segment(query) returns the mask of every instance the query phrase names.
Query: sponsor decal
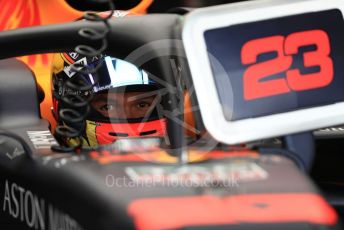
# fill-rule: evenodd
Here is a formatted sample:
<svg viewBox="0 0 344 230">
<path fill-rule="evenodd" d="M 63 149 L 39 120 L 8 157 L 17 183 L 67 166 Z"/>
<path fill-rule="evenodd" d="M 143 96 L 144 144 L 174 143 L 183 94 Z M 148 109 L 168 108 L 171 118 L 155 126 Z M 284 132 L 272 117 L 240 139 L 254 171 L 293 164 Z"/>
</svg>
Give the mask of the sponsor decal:
<svg viewBox="0 0 344 230">
<path fill-rule="evenodd" d="M 15 147 L 12 153 L 7 152 L 6 155 L 10 160 L 12 160 L 20 156 L 25 153 L 23 149 L 20 149 L 20 150 L 16 147 Z"/>
<path fill-rule="evenodd" d="M 9 158 L 11 160 L 12 160 L 22 155 L 26 153 L 25 152 L 22 145 L 21 144 L 18 140 L 14 140 L 13 138 L 5 136 L 0 136 L 0 152 L 1 156 L 3 154 Z"/>
<path fill-rule="evenodd" d="M 116 10 L 115 12 L 114 10 L 113 17 L 119 18 L 127 16 L 129 13 L 128 11 L 122 11 Z"/>
<path fill-rule="evenodd" d="M 70 78 L 76 74 L 76 72 L 73 68 L 72 70 L 72 66 L 70 64 L 69 66 L 65 66 L 64 69 L 64 71 L 69 78 Z M 75 62 L 77 64 L 81 64 L 81 66 L 85 66 L 87 65 L 87 61 L 86 57 L 83 58 Z M 77 67 L 79 68 L 75 68 L 78 70 L 82 69 L 82 67 Z"/>
<path fill-rule="evenodd" d="M 236 161 L 237 162 L 222 164 L 216 163 L 212 163 L 183 166 L 149 166 L 127 167 L 125 171 L 130 178 L 135 182 L 150 181 L 165 183 L 168 182 L 176 182 L 191 181 L 194 185 L 203 184 L 206 182 L 217 182 L 221 181 L 225 182 L 229 181 L 245 182 L 263 180 L 268 177 L 268 173 L 261 167 L 254 162 Z"/>
<path fill-rule="evenodd" d="M 330 127 L 332 128 L 328 128 L 317 130 L 320 132 L 343 132 L 344 131 L 344 127 Z"/>
<path fill-rule="evenodd" d="M 2 211 L 9 214 L 11 216 L 21 222 L 24 222 L 28 227 L 40 230 L 79 230 L 84 229 L 74 219 L 67 214 L 56 208 L 41 198 L 31 191 L 15 183 L 10 182 L 6 179 L 4 189 L 4 195 L 2 205 Z"/>
<path fill-rule="evenodd" d="M 69 52 L 68 54 L 72 59 L 76 60 L 79 56 L 80 55 L 76 52 Z"/>
<path fill-rule="evenodd" d="M 56 168 L 60 168 L 69 164 L 74 163 L 76 163 L 85 160 L 85 156 L 81 155 L 79 157 L 79 155 L 61 154 L 57 154 L 55 155 L 51 155 L 43 157 L 42 158 L 42 163 L 45 165 L 52 165 Z"/>
<path fill-rule="evenodd" d="M 36 149 L 49 149 L 52 145 L 56 145 L 58 144 L 53 136 L 49 130 L 44 130 L 46 131 L 27 131 L 27 133 L 31 141 Z"/>
</svg>

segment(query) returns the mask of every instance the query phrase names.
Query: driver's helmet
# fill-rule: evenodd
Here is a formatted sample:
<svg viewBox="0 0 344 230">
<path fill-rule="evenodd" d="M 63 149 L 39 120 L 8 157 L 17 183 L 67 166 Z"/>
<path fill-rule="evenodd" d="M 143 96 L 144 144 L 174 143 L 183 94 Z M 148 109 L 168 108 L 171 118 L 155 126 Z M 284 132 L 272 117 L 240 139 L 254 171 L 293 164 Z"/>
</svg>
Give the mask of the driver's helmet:
<svg viewBox="0 0 344 230">
<path fill-rule="evenodd" d="M 145 71 L 126 61 L 109 56 L 103 55 L 91 58 L 87 58 L 77 53 L 72 52 L 70 53 L 59 53 L 54 55 L 52 73 L 52 83 L 53 113 L 58 125 L 69 125 L 76 129 L 83 129 L 83 146 L 94 147 L 115 142 L 119 138 L 125 138 L 155 136 L 163 137 L 166 133 L 166 120 L 159 115 L 160 102 L 160 98 L 162 87 L 156 81 L 152 79 L 152 75 Z M 72 82 L 80 81 L 85 85 L 92 86 L 89 91 L 83 91 L 80 96 L 89 101 L 88 109 L 84 108 L 76 109 L 83 114 L 87 114 L 82 123 L 75 122 L 75 124 L 64 124 L 59 114 L 61 110 L 72 107 L 62 99 L 67 95 L 81 94 L 78 90 L 68 87 L 67 81 Z M 95 73 L 77 72 L 70 66 L 75 63 L 79 63 L 86 66 L 88 71 L 94 69 Z"/>
</svg>

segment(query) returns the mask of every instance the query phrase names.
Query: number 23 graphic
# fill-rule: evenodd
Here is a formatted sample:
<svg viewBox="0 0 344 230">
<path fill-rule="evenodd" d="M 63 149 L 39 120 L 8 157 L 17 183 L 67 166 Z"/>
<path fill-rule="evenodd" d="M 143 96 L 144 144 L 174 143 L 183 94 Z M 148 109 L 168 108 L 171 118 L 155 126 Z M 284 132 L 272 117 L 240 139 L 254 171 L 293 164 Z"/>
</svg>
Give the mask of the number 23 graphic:
<svg viewBox="0 0 344 230">
<path fill-rule="evenodd" d="M 250 65 L 245 71 L 243 76 L 244 96 L 244 100 L 251 100 L 281 94 L 287 93 L 291 91 L 301 91 L 324 87 L 330 84 L 333 79 L 333 64 L 332 60 L 329 56 L 330 52 L 330 44 L 328 36 L 326 32 L 322 30 L 310 30 L 306 31 L 293 33 L 285 37 L 280 35 L 262 38 L 249 41 L 244 44 L 241 50 L 241 60 L 243 65 Z M 289 69 L 292 65 L 293 59 L 292 55 L 297 54 L 299 47 L 316 45 L 316 50 L 303 53 L 304 67 L 320 66 L 320 71 L 315 73 L 303 74 L 297 69 Z M 277 57 L 268 61 L 257 63 L 258 55 L 274 51 L 277 52 Z M 264 81 L 265 77 L 285 72 L 285 78 L 273 79 Z"/>
</svg>

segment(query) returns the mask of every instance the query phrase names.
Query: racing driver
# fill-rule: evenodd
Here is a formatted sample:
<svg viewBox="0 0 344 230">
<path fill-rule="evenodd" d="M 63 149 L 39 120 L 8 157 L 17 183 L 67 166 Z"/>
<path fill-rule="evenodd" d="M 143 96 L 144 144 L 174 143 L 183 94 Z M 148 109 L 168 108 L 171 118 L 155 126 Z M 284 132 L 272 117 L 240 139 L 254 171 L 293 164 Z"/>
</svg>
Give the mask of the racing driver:
<svg viewBox="0 0 344 230">
<path fill-rule="evenodd" d="M 77 130 L 81 131 L 82 141 L 83 147 L 96 147 L 100 145 L 109 144 L 115 141 L 119 138 L 125 138 L 149 136 L 164 136 L 166 133 L 166 122 L 164 118 L 159 115 L 160 92 L 162 88 L 157 82 L 153 80 L 151 75 L 145 71 L 128 62 L 106 55 L 102 55 L 98 57 L 88 58 L 74 52 L 68 53 L 58 53 L 54 55 L 52 70 L 52 82 L 53 114 L 59 126 L 68 125 Z M 69 123 L 61 118 L 61 113 L 70 112 L 70 109 L 75 110 L 84 116 L 81 122 L 74 121 Z M 81 96 L 85 101 L 89 101 L 89 106 L 82 108 L 76 105 L 81 102 L 67 103 L 68 97 L 75 95 Z M 93 73 L 76 71 L 70 66 L 75 63 L 81 64 L 89 70 L 94 69 Z M 89 90 L 85 92 L 75 87 L 70 87 L 70 82 L 83 82 L 83 89 L 88 86 Z M 58 139 L 63 142 L 72 143 L 73 139 L 70 138 Z"/>
</svg>

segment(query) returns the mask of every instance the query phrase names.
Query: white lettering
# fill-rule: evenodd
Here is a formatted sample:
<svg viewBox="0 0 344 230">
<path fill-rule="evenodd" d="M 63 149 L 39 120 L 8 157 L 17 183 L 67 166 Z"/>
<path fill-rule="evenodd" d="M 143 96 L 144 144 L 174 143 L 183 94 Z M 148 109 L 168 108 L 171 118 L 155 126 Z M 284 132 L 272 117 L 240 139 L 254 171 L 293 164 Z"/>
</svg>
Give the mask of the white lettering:
<svg viewBox="0 0 344 230">
<path fill-rule="evenodd" d="M 35 148 L 38 149 L 50 148 L 52 145 L 56 145 L 57 143 L 55 139 L 49 130 L 45 130 L 47 131 L 27 131 L 27 133 L 31 141 L 34 145 Z"/>
<path fill-rule="evenodd" d="M 37 196 L 31 191 L 27 190 L 20 186 L 15 183 L 9 183 L 6 179 L 5 183 L 3 207 L 3 211 L 9 213 L 13 217 L 19 221 L 25 222 L 28 227 L 33 228 L 37 230 L 46 230 L 49 226 L 49 230 L 81 230 L 83 229 L 73 218 L 59 210 L 48 204 L 48 206 L 45 205 L 45 200 L 41 199 Z M 50 217 L 46 218 L 46 214 L 47 210 L 49 212 L 49 216 Z"/>
<path fill-rule="evenodd" d="M 334 131 L 332 132 L 344 131 L 344 128 L 342 127 L 336 127 L 338 128 L 333 127 L 331 128 L 320 129 L 319 131 L 324 132 L 331 132 Z"/>
<path fill-rule="evenodd" d="M 13 209 L 11 214 L 14 218 L 18 218 L 19 214 L 19 206 L 18 201 L 15 195 L 15 191 L 19 188 L 18 187 L 14 182 L 11 187 L 11 194 L 13 201 L 13 202 L 15 206 L 15 210 L 17 211 L 13 211 Z"/>
<path fill-rule="evenodd" d="M 40 200 L 40 203 L 37 197 L 35 197 L 35 208 L 37 215 L 38 221 L 36 221 L 35 228 L 38 229 L 38 222 L 40 226 L 40 229 L 45 230 L 45 203 L 43 199 Z"/>
<path fill-rule="evenodd" d="M 19 185 L 18 189 L 20 192 L 20 209 L 21 213 L 20 218 L 21 221 L 24 221 L 24 213 L 23 202 L 24 204 L 23 200 L 24 196 L 22 195 L 24 195 L 24 191 L 26 191 L 21 187 Z"/>
<path fill-rule="evenodd" d="M 10 198 L 10 194 L 8 185 L 8 181 L 6 179 L 5 188 L 5 193 L 3 206 L 3 210 L 5 213 L 6 209 L 6 204 L 8 204 L 8 208 L 10 213 L 11 213 L 11 207 Z"/>
<path fill-rule="evenodd" d="M 25 210 L 25 218 L 26 222 L 29 227 L 33 227 L 35 224 L 36 214 L 35 210 L 33 194 L 32 195 L 31 191 L 27 191 L 25 194 L 25 206 L 24 204 Z M 31 212 L 31 220 L 29 216 L 29 215 Z M 29 205 L 31 208 L 31 210 L 29 210 Z"/>
<path fill-rule="evenodd" d="M 82 227 L 72 218 L 68 215 L 49 205 L 48 212 L 49 212 L 49 216 L 50 230 L 82 230 Z"/>
<path fill-rule="evenodd" d="M 50 225 L 49 229 L 52 230 L 59 230 L 58 223 L 58 216 L 55 212 L 54 208 L 50 205 L 49 206 L 49 210 L 48 208 L 49 216 L 49 227 Z"/>
</svg>

